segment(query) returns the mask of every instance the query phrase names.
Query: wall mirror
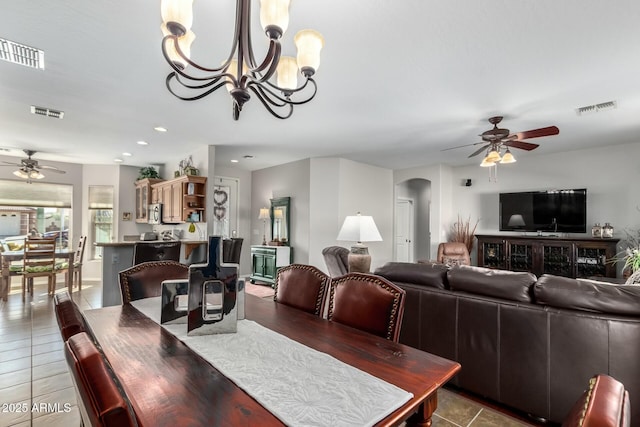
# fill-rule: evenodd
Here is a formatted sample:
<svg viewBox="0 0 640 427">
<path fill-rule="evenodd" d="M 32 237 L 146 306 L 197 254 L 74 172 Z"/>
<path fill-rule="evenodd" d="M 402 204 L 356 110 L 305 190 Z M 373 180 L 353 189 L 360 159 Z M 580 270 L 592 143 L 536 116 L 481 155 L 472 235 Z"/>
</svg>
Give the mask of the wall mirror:
<svg viewBox="0 0 640 427">
<path fill-rule="evenodd" d="M 289 246 L 290 242 L 290 236 L 289 232 L 290 224 L 290 197 L 271 198 L 270 218 L 271 217 L 272 244 L 276 245 Z"/>
</svg>

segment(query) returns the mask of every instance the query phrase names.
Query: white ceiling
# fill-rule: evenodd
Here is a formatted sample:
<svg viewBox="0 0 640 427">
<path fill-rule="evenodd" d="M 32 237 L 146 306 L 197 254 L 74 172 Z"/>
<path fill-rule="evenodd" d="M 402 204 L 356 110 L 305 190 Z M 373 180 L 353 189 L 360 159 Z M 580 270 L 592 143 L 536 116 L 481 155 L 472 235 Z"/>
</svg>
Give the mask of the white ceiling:
<svg viewBox="0 0 640 427">
<path fill-rule="evenodd" d="M 487 117 L 504 114 L 503 126 L 514 132 L 554 125 L 560 128 L 560 135 L 532 140 L 542 146 L 533 152 L 515 151 L 517 157 L 639 141 L 640 124 L 640 3 L 636 0 L 464 0 L 292 0 L 290 26 L 284 38 L 283 53 L 294 54 L 291 38 L 300 28 L 314 28 L 325 36 L 321 65 L 315 77 L 319 87 L 315 100 L 296 108 L 290 120 L 275 120 L 255 98 L 247 103 L 237 123 L 231 117 L 231 99 L 224 89 L 196 102 L 179 101 L 166 91 L 164 80 L 170 69 L 162 58 L 159 1 L 67 0 L 1 1 L 0 36 L 45 50 L 46 71 L 40 71 L 0 61 L 0 147 L 13 149 L 3 154 L 21 156 L 24 148 L 39 150 L 36 159 L 86 163 L 109 164 L 124 151 L 134 154 L 124 164 L 175 163 L 204 144 L 217 145 L 216 156 L 223 165 L 233 158 L 241 160 L 235 167 L 255 169 L 308 157 L 337 156 L 394 169 L 441 163 L 457 165 L 479 162 L 481 156 L 467 160 L 474 147 L 442 152 L 443 148 L 479 142 L 478 134 L 490 128 Z M 194 31 L 197 37 L 192 48 L 192 59 L 216 67 L 228 54 L 232 37 L 235 2 L 194 0 Z M 619 108 L 578 117 L 575 108 L 615 100 Z M 65 111 L 63 121 L 30 114 L 31 104 Z M 258 58 L 264 53 L 259 21 L 255 18 L 253 38 Z M 152 129 L 160 124 L 170 130 L 162 135 Z M 140 139 L 150 142 L 146 148 L 135 144 Z M 256 156 L 251 160 L 241 159 L 245 154 Z"/>
</svg>

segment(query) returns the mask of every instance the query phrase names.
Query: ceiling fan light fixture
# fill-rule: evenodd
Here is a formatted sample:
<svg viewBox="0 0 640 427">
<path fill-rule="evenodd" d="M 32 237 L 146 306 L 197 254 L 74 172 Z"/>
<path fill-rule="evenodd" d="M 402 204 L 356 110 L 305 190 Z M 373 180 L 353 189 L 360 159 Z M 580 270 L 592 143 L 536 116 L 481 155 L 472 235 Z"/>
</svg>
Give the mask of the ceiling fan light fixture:
<svg viewBox="0 0 640 427">
<path fill-rule="evenodd" d="M 487 161 L 493 163 L 499 162 L 501 161 L 501 157 L 499 153 L 496 148 L 492 148 L 486 158 Z"/>
<path fill-rule="evenodd" d="M 484 158 L 480 164 L 480 167 L 490 167 L 495 165 L 495 162 L 489 161 L 488 156 Z"/>
<path fill-rule="evenodd" d="M 26 179 L 30 178 L 29 177 L 28 173 L 22 169 L 18 169 L 13 172 L 14 175 L 21 178 Z"/>
<path fill-rule="evenodd" d="M 514 163 L 517 161 L 513 155 L 508 148 L 502 157 L 502 158 L 500 162 L 502 164 L 507 164 Z"/>
</svg>

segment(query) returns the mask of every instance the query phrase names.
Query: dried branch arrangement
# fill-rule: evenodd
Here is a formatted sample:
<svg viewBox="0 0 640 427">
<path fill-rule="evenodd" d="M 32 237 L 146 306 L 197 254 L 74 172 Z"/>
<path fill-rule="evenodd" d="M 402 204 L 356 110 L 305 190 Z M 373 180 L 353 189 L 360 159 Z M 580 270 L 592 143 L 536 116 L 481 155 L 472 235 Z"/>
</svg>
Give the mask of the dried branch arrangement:
<svg viewBox="0 0 640 427">
<path fill-rule="evenodd" d="M 457 221 L 452 225 L 449 237 L 449 242 L 461 242 L 465 244 L 470 254 L 474 244 L 474 238 L 476 229 L 479 222 L 479 218 L 471 228 L 471 221 L 470 217 L 466 220 L 462 220 L 459 215 Z"/>
</svg>

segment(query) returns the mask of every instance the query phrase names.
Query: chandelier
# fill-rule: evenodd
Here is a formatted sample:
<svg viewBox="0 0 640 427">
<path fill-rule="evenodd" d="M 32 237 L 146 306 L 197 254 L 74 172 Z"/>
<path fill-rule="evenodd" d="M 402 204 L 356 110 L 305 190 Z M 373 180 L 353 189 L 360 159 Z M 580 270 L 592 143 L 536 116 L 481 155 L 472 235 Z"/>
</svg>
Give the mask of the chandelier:
<svg viewBox="0 0 640 427">
<path fill-rule="evenodd" d="M 294 106 L 306 103 L 313 99 L 317 91 L 316 83 L 312 77 L 319 67 L 321 50 L 324 44 L 322 36 L 314 30 L 302 30 L 293 38 L 297 49 L 297 58 L 281 56 L 280 39 L 288 27 L 290 0 L 260 0 L 260 21 L 269 42 L 269 47 L 262 61 L 258 62 L 254 56 L 250 35 L 251 13 L 251 0 L 237 0 L 234 41 L 227 59 L 218 67 L 205 67 L 190 60 L 191 45 L 196 37 L 191 28 L 193 19 L 192 0 L 161 0 L 161 6 L 163 39 L 162 44 L 163 55 L 173 70 L 166 78 L 166 86 L 173 95 L 182 100 L 191 101 L 203 98 L 225 85 L 233 99 L 233 118 L 237 120 L 244 104 L 251 98 L 250 91 L 273 116 L 282 119 L 290 118 Z M 305 80 L 298 86 L 298 74 Z"/>
</svg>

